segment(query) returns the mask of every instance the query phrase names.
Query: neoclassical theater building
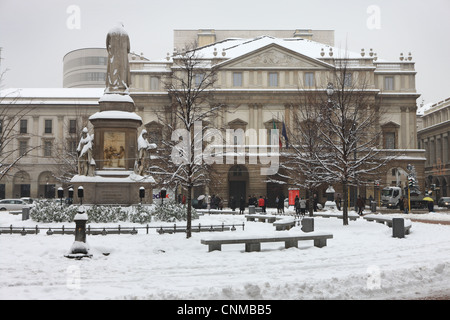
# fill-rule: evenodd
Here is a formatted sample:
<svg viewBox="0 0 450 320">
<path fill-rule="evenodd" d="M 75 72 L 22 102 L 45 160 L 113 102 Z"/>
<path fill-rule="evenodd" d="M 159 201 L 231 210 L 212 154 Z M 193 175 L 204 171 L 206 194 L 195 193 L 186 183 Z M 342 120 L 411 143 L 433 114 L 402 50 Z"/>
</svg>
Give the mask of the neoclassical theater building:
<svg viewBox="0 0 450 320">
<path fill-rule="evenodd" d="M 300 92 L 299 88 L 305 91 L 325 90 L 329 76 L 344 61 L 354 78 L 362 74 L 368 81 L 368 86 L 375 102 L 379 102 L 380 119 L 378 125 L 382 133 L 380 148 L 397 152 L 398 156 L 378 179 L 379 187 L 374 184 L 361 186 L 353 191 L 366 197 L 375 196 L 381 187 L 400 184 L 405 187 L 406 175 L 408 165 L 414 165 L 421 189 L 425 188 L 425 150 L 418 149 L 416 115 L 418 94 L 415 85 L 415 64 L 410 53 L 400 54 L 398 61 L 385 61 L 371 48 L 363 49 L 359 52 L 350 52 L 334 46 L 334 30 L 303 30 L 174 30 L 174 52 L 180 52 L 188 44 L 197 43 L 199 56 L 209 65 L 214 65 L 218 73 L 214 93 L 215 101 L 224 105 L 219 116 L 213 120 L 218 128 L 243 129 L 281 129 L 283 123 L 289 128 L 293 126 L 292 112 Z M 70 187 L 59 178 L 74 170 L 66 165 L 67 154 L 74 154 L 82 127 L 90 127 L 88 117 L 98 111 L 98 100 L 103 95 L 106 66 L 106 49 L 75 49 L 64 57 L 64 88 L 52 89 L 7 89 L 2 92 L 1 107 L 9 106 L 10 112 L 19 108 L 29 108 L 16 125 L 17 134 L 11 147 L 16 150 L 11 157 L 17 157 L 28 148 L 38 146 L 27 153 L 9 174 L 0 181 L 0 198 L 21 197 L 30 196 L 34 198 L 56 196 L 56 189 Z M 161 144 L 163 124 L 158 120 L 157 114 L 164 111 L 171 102 L 164 84 L 174 71 L 173 52 L 160 60 L 150 61 L 141 54 L 129 53 L 132 84 L 130 94 L 136 105 L 136 113 L 144 120 L 141 130 L 146 129 L 152 143 Z M 216 164 L 217 180 L 214 186 L 205 186 L 194 189 L 194 197 L 203 194 L 218 194 L 227 205 L 231 196 L 267 196 L 271 204 L 279 193 L 288 194 L 289 184 L 268 182 L 260 173 L 261 164 L 246 164 Z M 319 199 L 324 200 L 327 186 L 318 191 Z"/>
</svg>

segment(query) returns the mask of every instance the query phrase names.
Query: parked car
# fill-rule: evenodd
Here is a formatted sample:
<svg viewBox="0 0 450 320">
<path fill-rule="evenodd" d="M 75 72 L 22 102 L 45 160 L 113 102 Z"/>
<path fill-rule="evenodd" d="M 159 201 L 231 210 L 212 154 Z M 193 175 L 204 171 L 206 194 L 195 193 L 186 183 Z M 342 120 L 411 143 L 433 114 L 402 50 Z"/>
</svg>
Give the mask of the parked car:
<svg viewBox="0 0 450 320">
<path fill-rule="evenodd" d="M 441 197 L 438 202 L 438 207 L 445 207 L 450 208 L 450 197 Z"/>
<path fill-rule="evenodd" d="M 33 199 L 29 197 L 24 197 L 20 198 L 20 199 L 28 203 L 29 204 L 33 204 Z"/>
<path fill-rule="evenodd" d="M 16 210 L 22 210 L 23 207 L 26 207 L 30 205 L 22 199 L 2 199 L 4 200 L 0 200 L 0 211 L 2 211 L 9 210 L 7 211 Z"/>
</svg>

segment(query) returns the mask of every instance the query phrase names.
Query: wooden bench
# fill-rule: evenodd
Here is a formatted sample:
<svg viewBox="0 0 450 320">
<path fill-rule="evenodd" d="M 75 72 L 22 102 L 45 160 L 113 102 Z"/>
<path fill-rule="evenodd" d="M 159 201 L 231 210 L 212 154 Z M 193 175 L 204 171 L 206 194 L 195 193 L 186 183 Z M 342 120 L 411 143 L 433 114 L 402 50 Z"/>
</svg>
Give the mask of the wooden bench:
<svg viewBox="0 0 450 320">
<path fill-rule="evenodd" d="M 242 234 L 236 235 L 219 237 L 215 236 L 215 237 L 201 239 L 201 244 L 208 245 L 208 251 L 210 252 L 216 250 L 221 251 L 221 246 L 227 244 L 236 244 L 245 243 L 245 252 L 261 251 L 261 242 L 285 242 L 285 248 L 298 247 L 298 241 L 310 240 L 314 240 L 314 246 L 321 248 L 327 245 L 327 239 L 333 238 L 332 234 L 320 232 L 301 233 L 297 232 L 293 233 L 294 232 L 283 231 L 285 232 L 279 232 L 272 235 L 257 236 L 255 235 L 246 235 Z"/>
<path fill-rule="evenodd" d="M 255 221 L 256 218 L 259 221 L 271 223 L 275 222 L 277 219 L 281 219 L 284 217 L 274 216 L 276 215 L 258 214 L 249 214 L 245 216 L 248 222 L 249 221 Z"/>
<path fill-rule="evenodd" d="M 389 216 L 384 216 L 380 214 L 368 214 L 370 215 L 365 215 L 363 218 L 368 221 L 374 221 L 378 223 L 385 224 L 389 227 L 392 228 L 393 220 L 392 222 L 393 217 Z M 410 220 L 408 219 L 404 219 L 404 222 L 405 234 L 409 234 L 412 224 Z"/>
<path fill-rule="evenodd" d="M 277 231 L 288 230 L 295 226 L 296 220 L 292 217 L 287 217 L 289 218 L 284 218 L 280 220 L 273 222 L 273 224 L 276 228 Z"/>
</svg>

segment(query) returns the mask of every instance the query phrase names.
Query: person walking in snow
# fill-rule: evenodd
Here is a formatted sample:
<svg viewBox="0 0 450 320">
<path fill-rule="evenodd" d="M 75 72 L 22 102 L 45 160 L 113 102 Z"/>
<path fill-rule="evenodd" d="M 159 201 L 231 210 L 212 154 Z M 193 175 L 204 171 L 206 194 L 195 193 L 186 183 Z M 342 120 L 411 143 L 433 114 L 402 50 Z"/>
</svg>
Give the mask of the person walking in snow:
<svg viewBox="0 0 450 320">
<path fill-rule="evenodd" d="M 358 212 L 359 215 L 362 215 L 363 213 L 364 205 L 365 207 L 364 199 L 359 195 L 357 200 Z"/>
<path fill-rule="evenodd" d="M 407 214 L 408 214 L 409 210 L 409 202 L 407 197 L 404 197 L 403 199 L 404 213 Z"/>
<path fill-rule="evenodd" d="M 299 202 L 300 210 L 301 215 L 304 216 L 305 216 L 306 212 L 307 203 L 305 199 L 304 200 L 303 196 Z"/>
<path fill-rule="evenodd" d="M 265 204 L 264 200 L 262 196 L 261 195 L 258 201 L 258 206 L 263 209 L 265 205 Z M 264 212 L 263 210 L 262 212 Z"/>
<path fill-rule="evenodd" d="M 240 209 L 239 214 L 244 214 L 244 213 L 246 202 L 244 198 L 244 197 L 241 196 L 240 198 L 239 209 Z"/>
<path fill-rule="evenodd" d="M 296 195 L 294 204 L 295 210 L 295 215 L 298 216 L 299 216 L 300 212 L 300 205 L 299 200 L 300 202 L 298 195 Z"/>
</svg>

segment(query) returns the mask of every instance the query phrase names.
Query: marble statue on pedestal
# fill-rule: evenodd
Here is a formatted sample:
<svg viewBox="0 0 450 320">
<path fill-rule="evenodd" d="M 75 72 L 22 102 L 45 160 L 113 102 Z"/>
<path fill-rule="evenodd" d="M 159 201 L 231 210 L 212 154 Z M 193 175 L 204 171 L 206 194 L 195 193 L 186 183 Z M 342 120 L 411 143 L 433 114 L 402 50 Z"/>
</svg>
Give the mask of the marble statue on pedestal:
<svg viewBox="0 0 450 320">
<path fill-rule="evenodd" d="M 130 52 L 130 41 L 127 33 L 123 27 L 123 23 L 118 23 L 116 27 L 113 28 L 108 32 L 106 40 L 106 47 L 108 54 L 106 85 L 105 93 L 128 94 L 128 90 L 131 84 L 131 80 L 128 56 Z"/>
<path fill-rule="evenodd" d="M 94 135 L 90 135 L 86 126 L 82 131 L 82 135 L 77 148 L 78 158 L 78 174 L 86 176 L 94 176 L 95 168 L 95 160 L 93 159 L 92 152 L 93 143 Z"/>
<path fill-rule="evenodd" d="M 138 157 L 135 166 L 135 173 L 142 176 L 145 174 L 145 170 L 148 168 L 149 164 L 149 150 L 156 148 L 156 145 L 154 144 L 149 143 L 147 139 L 148 134 L 146 130 L 144 128 L 138 138 Z"/>
</svg>

